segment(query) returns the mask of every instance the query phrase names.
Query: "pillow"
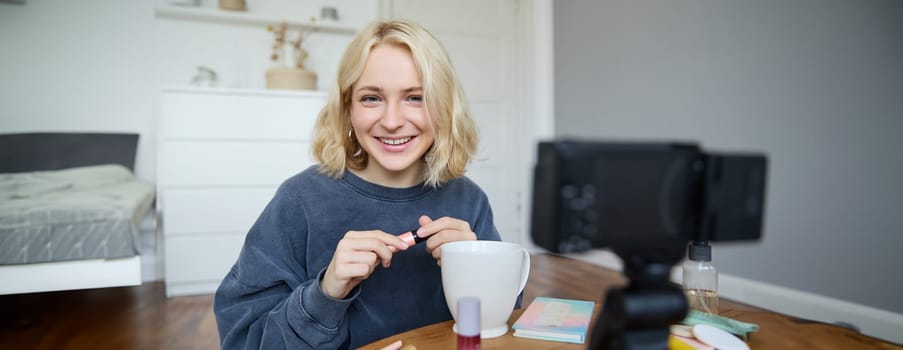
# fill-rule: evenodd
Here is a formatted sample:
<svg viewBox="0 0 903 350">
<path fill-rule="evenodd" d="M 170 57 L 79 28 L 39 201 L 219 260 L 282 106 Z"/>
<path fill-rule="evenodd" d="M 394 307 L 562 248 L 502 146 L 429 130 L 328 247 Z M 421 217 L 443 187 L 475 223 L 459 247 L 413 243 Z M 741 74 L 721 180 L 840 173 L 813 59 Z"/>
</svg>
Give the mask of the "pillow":
<svg viewBox="0 0 903 350">
<path fill-rule="evenodd" d="M 49 193 L 61 191 L 81 190 L 125 182 L 135 178 L 129 169 L 121 165 L 115 164 L 107 164 L 72 168 L 60 170 L 0 174 L 0 199 L 18 199 L 34 197 Z"/>
</svg>

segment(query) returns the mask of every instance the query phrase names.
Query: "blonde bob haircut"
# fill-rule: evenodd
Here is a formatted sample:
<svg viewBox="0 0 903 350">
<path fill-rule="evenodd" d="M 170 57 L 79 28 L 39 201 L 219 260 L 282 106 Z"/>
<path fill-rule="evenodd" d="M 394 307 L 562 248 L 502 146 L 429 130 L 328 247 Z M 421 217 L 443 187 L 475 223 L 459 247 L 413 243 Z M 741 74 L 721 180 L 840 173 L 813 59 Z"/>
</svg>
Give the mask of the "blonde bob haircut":
<svg viewBox="0 0 903 350">
<path fill-rule="evenodd" d="M 321 172 L 333 178 L 341 177 L 347 167 L 356 170 L 363 170 L 368 164 L 369 156 L 359 145 L 355 136 L 351 135 L 352 126 L 350 121 L 351 99 L 354 85 L 361 76 L 371 50 L 378 45 L 395 45 L 407 48 L 411 53 L 422 84 L 424 105 L 429 116 L 429 126 L 435 136 L 433 144 L 423 157 L 425 164 L 424 180 L 427 185 L 437 187 L 454 178 L 462 176 L 478 145 L 477 129 L 471 115 L 462 89 L 445 50 L 435 37 L 422 27 L 412 22 L 403 20 L 375 21 L 354 38 L 342 57 L 335 82 L 330 88 L 328 101 L 318 116 L 314 133 L 312 149 L 314 159 L 319 163 Z"/>
</svg>

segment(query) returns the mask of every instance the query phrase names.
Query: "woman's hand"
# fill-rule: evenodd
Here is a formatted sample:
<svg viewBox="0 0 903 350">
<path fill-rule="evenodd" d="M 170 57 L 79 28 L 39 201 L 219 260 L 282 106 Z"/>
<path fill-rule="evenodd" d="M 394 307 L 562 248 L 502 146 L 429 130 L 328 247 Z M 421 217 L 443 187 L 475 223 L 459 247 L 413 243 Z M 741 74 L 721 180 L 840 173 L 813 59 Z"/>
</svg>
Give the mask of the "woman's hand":
<svg viewBox="0 0 903 350">
<path fill-rule="evenodd" d="M 426 250 L 437 260 L 437 264 L 441 264 L 441 245 L 450 242 L 468 240 L 476 240 L 476 234 L 472 231 L 468 222 L 459 219 L 448 217 L 444 217 L 434 220 L 423 214 L 418 220 L 421 227 L 417 231 L 417 235 L 421 237 L 429 237 L 426 243 Z"/>
<path fill-rule="evenodd" d="M 325 294 L 337 299 L 344 299 L 350 291 L 373 272 L 377 265 L 381 264 L 384 268 L 390 266 L 392 254 L 399 250 L 406 250 L 409 246 L 398 237 L 379 230 L 370 231 L 349 231 L 338 243 L 331 261 L 320 284 L 322 290 Z"/>
</svg>

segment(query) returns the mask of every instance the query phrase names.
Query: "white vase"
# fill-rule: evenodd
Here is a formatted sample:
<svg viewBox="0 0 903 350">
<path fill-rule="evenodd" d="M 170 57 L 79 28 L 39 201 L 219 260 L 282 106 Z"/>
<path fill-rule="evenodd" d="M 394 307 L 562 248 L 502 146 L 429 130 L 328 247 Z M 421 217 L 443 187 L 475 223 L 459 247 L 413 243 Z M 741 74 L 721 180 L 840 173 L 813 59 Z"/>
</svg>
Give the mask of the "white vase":
<svg viewBox="0 0 903 350">
<path fill-rule="evenodd" d="M 294 47 L 291 43 L 283 43 L 282 61 L 284 66 L 292 68 L 297 67 L 299 62 L 298 59 L 300 53 L 298 49 Z"/>
</svg>

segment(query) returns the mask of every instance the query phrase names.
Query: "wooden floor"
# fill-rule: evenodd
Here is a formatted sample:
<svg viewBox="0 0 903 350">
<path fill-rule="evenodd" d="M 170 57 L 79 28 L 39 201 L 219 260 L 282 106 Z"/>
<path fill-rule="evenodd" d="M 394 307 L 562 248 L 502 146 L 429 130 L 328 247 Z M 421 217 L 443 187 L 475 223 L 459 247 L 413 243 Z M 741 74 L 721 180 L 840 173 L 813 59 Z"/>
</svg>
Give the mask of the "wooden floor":
<svg viewBox="0 0 903 350">
<path fill-rule="evenodd" d="M 13 349 L 54 349 L 219 349 L 218 334 L 212 310 L 213 295 L 166 298 L 163 282 L 152 282 L 140 286 L 0 296 L 0 350 Z M 598 270 L 558 269 L 552 264 L 536 264 L 530 276 L 530 282 L 524 292 L 525 306 L 537 296 L 550 296 L 566 298 L 578 298 L 597 295 L 594 301 L 601 302 L 604 290 L 613 285 L 623 284 L 625 280 L 619 274 L 612 271 L 601 277 Z M 577 288 L 560 288 L 573 280 L 588 281 Z M 534 259 L 555 259 L 550 256 L 534 256 Z"/>
<path fill-rule="evenodd" d="M 0 350 L 13 349 L 57 350 L 76 349 L 219 349 L 218 334 L 212 310 L 213 295 L 166 298 L 163 282 L 152 282 L 140 286 L 0 296 Z M 535 269 L 530 276 L 531 282 L 524 291 L 524 304 L 539 296 L 574 298 L 599 295 L 594 301 L 601 302 L 604 290 L 612 284 L 623 284 L 624 279 L 612 271 L 609 276 L 599 276 L 597 271 L 575 269 L 558 271 L 552 266 L 548 271 Z M 560 288 L 565 280 L 584 280 L 589 282 L 578 288 Z M 534 259 L 552 259 L 547 256 L 535 256 Z"/>
<path fill-rule="evenodd" d="M 126 287 L 0 296 L 0 349 L 118 349 L 219 349 L 218 335 L 212 309 L 213 295 L 166 298 L 163 282 L 154 282 L 135 287 Z"/>
<path fill-rule="evenodd" d="M 213 295 L 166 298 L 163 282 L 154 282 L 135 287 L 108 288 L 87 290 L 0 296 L 0 350 L 19 349 L 37 350 L 94 349 L 219 349 L 218 334 L 212 310 Z M 859 349 L 866 348 L 903 350 L 902 346 L 881 341 L 838 326 L 819 323 L 778 314 L 727 300 L 722 300 L 722 310 L 725 316 L 760 324 L 762 328 L 751 339 L 750 345 L 757 349 Z M 620 273 L 585 263 L 553 263 L 565 258 L 543 254 L 534 256 L 529 281 L 523 297 L 524 307 L 538 296 L 591 300 L 601 303 L 606 289 L 626 283 Z"/>
</svg>

